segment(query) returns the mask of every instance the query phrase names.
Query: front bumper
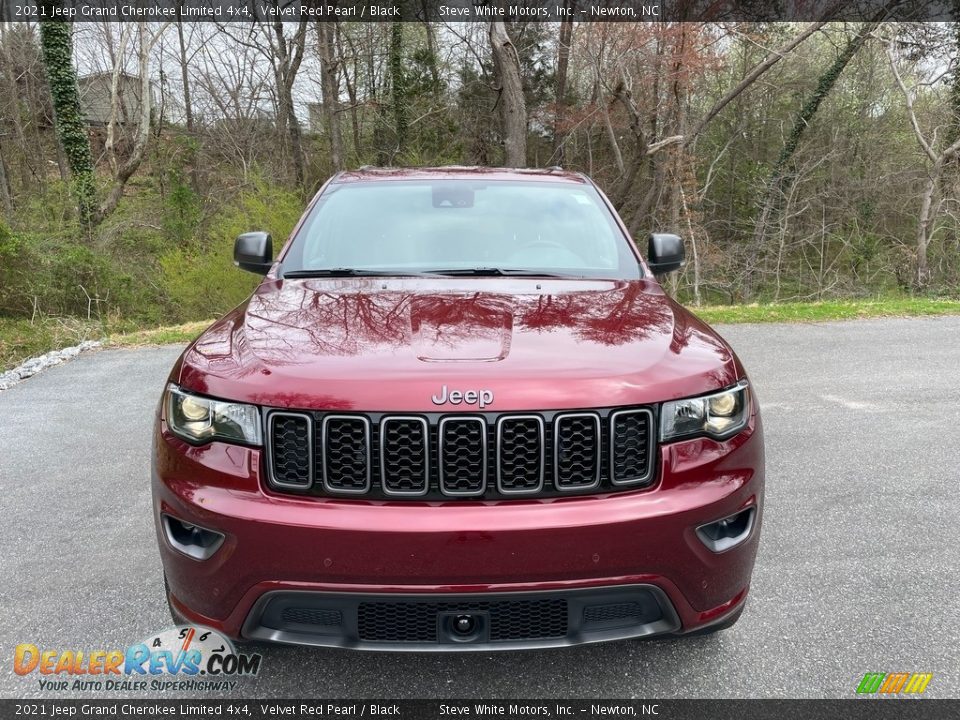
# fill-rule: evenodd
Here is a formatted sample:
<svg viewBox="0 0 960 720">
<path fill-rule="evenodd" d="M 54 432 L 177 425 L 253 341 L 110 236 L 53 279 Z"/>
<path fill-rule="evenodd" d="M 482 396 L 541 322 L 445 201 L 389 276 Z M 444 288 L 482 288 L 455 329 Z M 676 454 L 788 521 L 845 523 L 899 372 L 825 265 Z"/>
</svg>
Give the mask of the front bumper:
<svg viewBox="0 0 960 720">
<path fill-rule="evenodd" d="M 748 590 L 762 518 L 763 446 L 758 415 L 746 431 L 725 442 L 697 439 L 659 447 L 659 481 L 650 488 L 595 496 L 487 502 L 467 501 L 426 502 L 304 498 L 275 494 L 265 486 L 260 450 L 219 443 L 194 448 L 170 435 L 160 423 L 154 442 L 154 511 L 171 606 L 184 620 L 212 627 L 231 637 L 374 649 L 482 649 L 560 645 L 703 629 L 741 611 Z M 453 614 L 476 602 L 496 603 L 532 597 L 567 600 L 568 624 L 563 634 L 510 642 L 482 636 L 467 643 L 444 637 L 441 625 L 427 642 L 364 639 L 356 628 L 362 602 L 401 602 L 400 610 L 422 612 L 421 604 L 444 606 Z M 163 514 L 224 534 L 223 542 L 209 559 L 199 561 L 175 549 L 167 539 L 160 520 Z M 714 553 L 698 536 L 696 528 L 753 506 L 757 512 L 748 537 L 733 548 Z M 335 631 L 284 621 L 273 602 L 292 598 L 302 602 L 284 607 L 340 611 L 342 627 Z M 616 626 L 590 627 L 583 615 L 588 606 L 616 605 L 638 601 L 644 608 Z M 495 610 L 485 606 L 480 619 L 492 625 Z"/>
</svg>

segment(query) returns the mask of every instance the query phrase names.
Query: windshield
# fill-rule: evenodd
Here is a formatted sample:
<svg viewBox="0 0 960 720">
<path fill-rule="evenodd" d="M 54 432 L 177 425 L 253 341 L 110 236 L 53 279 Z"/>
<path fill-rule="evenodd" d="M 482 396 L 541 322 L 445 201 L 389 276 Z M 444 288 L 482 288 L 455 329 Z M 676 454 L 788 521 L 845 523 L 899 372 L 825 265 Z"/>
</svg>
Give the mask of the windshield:
<svg viewBox="0 0 960 720">
<path fill-rule="evenodd" d="M 640 266 L 626 239 L 595 189 L 587 185 L 524 181 L 446 180 L 425 181 L 391 181 L 333 184 L 318 200 L 283 261 L 282 273 L 294 276 L 323 271 L 398 274 L 442 273 L 459 274 L 534 274 L 635 280 L 641 276 Z"/>
</svg>

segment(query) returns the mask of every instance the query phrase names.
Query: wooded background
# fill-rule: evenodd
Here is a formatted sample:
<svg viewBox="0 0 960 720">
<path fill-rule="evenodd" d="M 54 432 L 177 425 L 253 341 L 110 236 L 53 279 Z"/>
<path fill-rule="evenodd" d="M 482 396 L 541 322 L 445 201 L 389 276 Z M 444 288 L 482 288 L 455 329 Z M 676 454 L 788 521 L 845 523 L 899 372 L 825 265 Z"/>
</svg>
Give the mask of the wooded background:
<svg viewBox="0 0 960 720">
<path fill-rule="evenodd" d="M 700 23 L 442 22 L 304 23 L 269 24 L 157 23 L 0 24 L 0 317 L 109 319 L 144 325 L 213 317 L 243 299 L 257 280 L 231 266 L 232 241 L 239 232 L 264 228 L 282 243 L 310 197 L 333 172 L 366 164 L 560 166 L 590 174 L 616 205 L 643 250 L 649 231 L 677 231 L 687 243 L 688 265 L 667 282 L 668 289 L 690 305 L 905 294 L 950 294 L 960 289 L 960 161 L 960 30 L 955 24 L 847 23 L 704 24 Z"/>
</svg>

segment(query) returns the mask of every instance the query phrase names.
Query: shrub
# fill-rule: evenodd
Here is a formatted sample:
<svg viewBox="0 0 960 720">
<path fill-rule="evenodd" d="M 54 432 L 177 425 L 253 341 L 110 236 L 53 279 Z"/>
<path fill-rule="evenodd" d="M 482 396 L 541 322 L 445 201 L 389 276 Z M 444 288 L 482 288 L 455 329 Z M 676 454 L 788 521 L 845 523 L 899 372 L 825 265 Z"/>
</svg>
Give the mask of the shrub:
<svg viewBox="0 0 960 720">
<path fill-rule="evenodd" d="M 238 270 L 231 261 L 235 236 L 250 230 L 265 230 L 272 233 L 276 251 L 282 245 L 302 212 L 302 201 L 296 193 L 280 190 L 259 181 L 249 190 L 243 192 L 212 219 L 207 236 L 187 246 L 169 250 L 160 257 L 160 282 L 166 298 L 165 320 L 181 322 L 211 318 L 222 314 L 246 299 L 257 284 L 255 276 Z"/>
</svg>

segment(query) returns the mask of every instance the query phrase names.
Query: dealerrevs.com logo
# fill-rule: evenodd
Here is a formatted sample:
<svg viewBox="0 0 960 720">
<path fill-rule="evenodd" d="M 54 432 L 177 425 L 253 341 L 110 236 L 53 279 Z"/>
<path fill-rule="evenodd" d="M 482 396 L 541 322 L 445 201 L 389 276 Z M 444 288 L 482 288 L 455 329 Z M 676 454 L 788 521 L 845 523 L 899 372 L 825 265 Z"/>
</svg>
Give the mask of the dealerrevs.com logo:
<svg viewBox="0 0 960 720">
<path fill-rule="evenodd" d="M 260 670 L 262 655 L 254 653 L 238 653 L 231 641 L 214 630 L 198 626 L 180 626 L 167 629 L 125 649 L 67 650 L 43 649 L 31 643 L 18 644 L 14 653 L 14 672 L 22 676 L 37 676 L 40 689 L 47 691 L 144 691 L 155 692 L 174 691 L 235 690 L 239 678 L 255 676 Z"/>
</svg>

